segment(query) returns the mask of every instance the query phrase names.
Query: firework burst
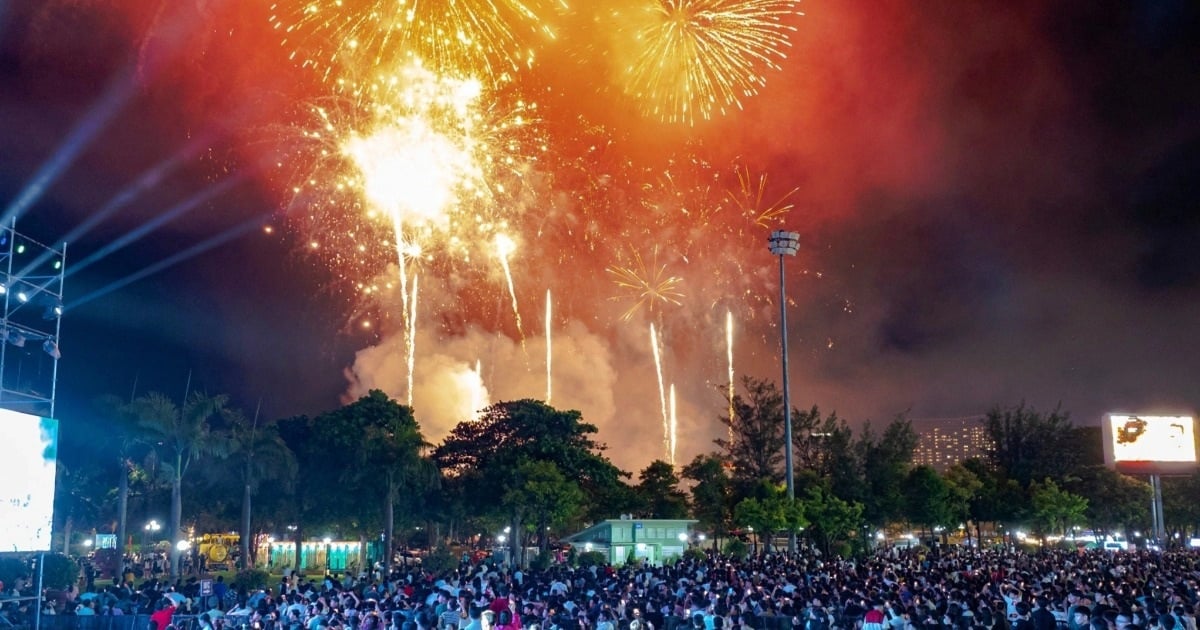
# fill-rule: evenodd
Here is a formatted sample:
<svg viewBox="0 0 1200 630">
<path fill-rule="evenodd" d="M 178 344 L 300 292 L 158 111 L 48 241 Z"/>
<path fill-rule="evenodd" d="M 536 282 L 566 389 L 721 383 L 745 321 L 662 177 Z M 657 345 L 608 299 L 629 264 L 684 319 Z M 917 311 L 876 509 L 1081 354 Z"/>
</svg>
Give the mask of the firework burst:
<svg viewBox="0 0 1200 630">
<path fill-rule="evenodd" d="M 312 234 L 310 241 L 363 290 L 378 290 L 379 284 L 363 281 L 385 271 L 381 264 L 403 252 L 406 259 L 401 264 L 447 267 L 488 259 L 488 239 L 506 228 L 514 207 L 507 199 L 521 191 L 523 176 L 547 146 L 536 130 L 536 104 L 520 100 L 510 105 L 493 95 L 478 81 L 437 74 L 413 62 L 393 71 L 369 104 L 355 99 L 333 97 L 312 103 L 299 129 L 297 148 L 280 163 L 281 179 L 292 181 L 293 208 L 303 209 L 301 227 Z"/>
<path fill-rule="evenodd" d="M 800 188 L 793 188 L 775 200 L 768 203 L 766 195 L 768 177 L 764 173 L 755 178 L 751 175 L 749 167 L 734 167 L 738 182 L 737 190 L 728 192 L 728 201 L 738 210 L 740 214 L 753 222 L 756 226 L 767 229 L 777 226 L 785 215 L 793 209 L 795 205 L 791 200 Z"/>
<path fill-rule="evenodd" d="M 679 288 L 682 281 L 679 277 L 666 275 L 666 265 L 658 265 L 656 251 L 652 265 L 648 268 L 639 253 L 634 252 L 635 267 L 612 266 L 606 270 L 612 277 L 613 281 L 623 294 L 610 299 L 625 299 L 632 300 L 632 304 L 621 316 L 622 321 L 629 321 L 637 311 L 644 307 L 653 312 L 655 305 L 680 305 L 684 295 Z"/>
<path fill-rule="evenodd" d="M 742 108 L 742 99 L 756 94 L 766 82 L 765 71 L 780 69 L 779 62 L 786 57 L 784 49 L 790 45 L 789 36 L 796 29 L 787 22 L 798 14 L 798 0 L 647 0 L 647 7 L 634 15 L 637 55 L 625 70 L 627 92 L 641 103 L 645 112 L 664 121 L 692 124 L 698 119 L 707 119 Z"/>
</svg>

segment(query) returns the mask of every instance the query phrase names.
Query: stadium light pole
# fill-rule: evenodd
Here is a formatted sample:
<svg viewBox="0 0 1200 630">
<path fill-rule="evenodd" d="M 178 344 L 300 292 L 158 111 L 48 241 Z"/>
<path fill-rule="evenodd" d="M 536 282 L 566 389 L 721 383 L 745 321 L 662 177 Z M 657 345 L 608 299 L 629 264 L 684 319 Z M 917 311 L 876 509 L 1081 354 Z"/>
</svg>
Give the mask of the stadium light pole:
<svg viewBox="0 0 1200 630">
<path fill-rule="evenodd" d="M 795 256 L 799 248 L 799 234 L 795 232 L 776 230 L 771 232 L 769 239 L 769 250 L 779 258 L 781 355 L 782 371 L 783 406 L 785 436 L 785 469 L 787 497 L 791 503 L 795 498 L 794 481 L 792 423 L 790 400 L 789 383 L 786 305 L 785 256 Z M 790 530 L 788 536 L 788 549 L 793 555 L 796 551 L 797 537 L 795 530 Z"/>
</svg>

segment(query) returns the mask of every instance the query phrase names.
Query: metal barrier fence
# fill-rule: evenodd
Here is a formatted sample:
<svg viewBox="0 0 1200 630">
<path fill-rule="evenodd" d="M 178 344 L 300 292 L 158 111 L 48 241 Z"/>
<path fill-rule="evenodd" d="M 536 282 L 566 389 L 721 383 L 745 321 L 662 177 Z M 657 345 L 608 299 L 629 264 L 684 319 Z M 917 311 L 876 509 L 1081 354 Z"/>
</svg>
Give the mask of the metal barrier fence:
<svg viewBox="0 0 1200 630">
<path fill-rule="evenodd" d="M 148 630 L 150 615 L 42 615 L 41 620 L 41 630 Z M 250 617 L 220 616 L 213 619 L 214 630 L 235 630 L 248 626 Z M 200 630 L 199 615 L 177 615 L 172 618 L 172 625 L 178 630 Z M 0 630 L 21 630 L 34 628 L 32 618 L 25 623 L 7 624 L 0 618 Z M 272 630 L 264 624 L 263 630 Z"/>
</svg>

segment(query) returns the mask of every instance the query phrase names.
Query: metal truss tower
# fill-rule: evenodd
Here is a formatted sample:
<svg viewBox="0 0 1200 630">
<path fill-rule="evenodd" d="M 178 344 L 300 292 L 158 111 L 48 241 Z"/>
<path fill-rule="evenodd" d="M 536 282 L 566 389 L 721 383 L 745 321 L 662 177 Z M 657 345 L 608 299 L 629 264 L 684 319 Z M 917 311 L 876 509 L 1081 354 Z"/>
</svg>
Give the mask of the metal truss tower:
<svg viewBox="0 0 1200 630">
<path fill-rule="evenodd" d="M 0 226 L 0 296 L 4 307 L 0 324 L 0 407 L 34 415 L 53 417 L 55 412 L 59 347 L 65 273 L 65 243 L 57 248 L 42 244 L 17 232 L 14 223 L 10 226 Z"/>
</svg>

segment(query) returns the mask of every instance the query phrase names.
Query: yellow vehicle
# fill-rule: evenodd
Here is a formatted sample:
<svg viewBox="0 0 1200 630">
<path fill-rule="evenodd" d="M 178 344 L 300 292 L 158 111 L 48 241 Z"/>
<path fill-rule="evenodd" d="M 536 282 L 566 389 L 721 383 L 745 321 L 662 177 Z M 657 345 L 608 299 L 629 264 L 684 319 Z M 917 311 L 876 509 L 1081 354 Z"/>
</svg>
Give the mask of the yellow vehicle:
<svg viewBox="0 0 1200 630">
<path fill-rule="evenodd" d="M 198 547 L 199 554 L 204 557 L 207 569 L 212 570 L 222 570 L 230 568 L 232 561 L 232 552 L 238 548 L 240 540 L 240 535 L 233 533 L 220 533 L 216 534 L 204 534 L 199 538 Z"/>
</svg>

